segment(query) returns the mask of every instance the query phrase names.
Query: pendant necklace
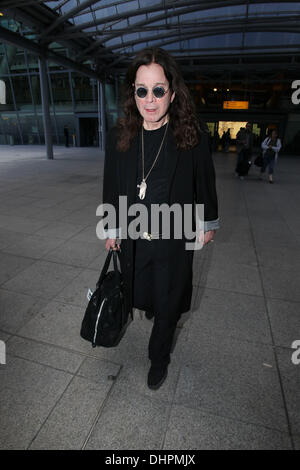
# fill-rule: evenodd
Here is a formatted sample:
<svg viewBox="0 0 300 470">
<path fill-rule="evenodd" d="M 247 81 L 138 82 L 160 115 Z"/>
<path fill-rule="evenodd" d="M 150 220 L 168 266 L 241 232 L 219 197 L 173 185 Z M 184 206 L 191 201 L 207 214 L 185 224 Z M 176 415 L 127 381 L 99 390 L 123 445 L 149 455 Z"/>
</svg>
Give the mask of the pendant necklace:
<svg viewBox="0 0 300 470">
<path fill-rule="evenodd" d="M 158 158 L 160 153 L 166 136 L 169 123 L 169 121 L 168 120 L 166 127 L 162 141 L 159 148 L 158 152 L 152 165 L 146 176 L 144 174 L 144 130 L 142 126 L 142 179 L 141 183 L 136 186 L 140 188 L 139 193 L 139 197 L 142 201 L 145 198 L 146 192 L 147 187 L 146 180 L 151 172 Z"/>
</svg>

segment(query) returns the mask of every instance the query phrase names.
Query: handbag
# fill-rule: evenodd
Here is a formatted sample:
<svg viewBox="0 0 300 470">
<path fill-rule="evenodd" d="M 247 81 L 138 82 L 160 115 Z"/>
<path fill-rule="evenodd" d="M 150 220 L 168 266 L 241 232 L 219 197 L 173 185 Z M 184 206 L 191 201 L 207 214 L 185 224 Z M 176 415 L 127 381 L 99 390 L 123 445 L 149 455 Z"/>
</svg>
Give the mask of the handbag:
<svg viewBox="0 0 300 470">
<path fill-rule="evenodd" d="M 276 153 L 272 148 L 268 148 L 265 153 L 264 155 L 266 159 L 270 160 L 274 158 L 275 158 Z"/>
<path fill-rule="evenodd" d="M 255 165 L 259 167 L 263 167 L 263 157 L 261 153 L 255 158 L 254 163 Z"/>
<path fill-rule="evenodd" d="M 92 347 L 100 346 L 107 347 L 114 347 L 118 345 L 133 317 L 131 312 L 131 319 L 129 313 L 125 309 L 122 274 L 118 269 L 117 260 L 119 253 L 115 250 L 110 249 L 105 262 L 95 289 L 90 298 L 85 312 L 80 331 L 80 336 L 84 339 L 92 343 Z M 107 272 L 113 256 L 113 262 L 114 270 Z"/>
</svg>

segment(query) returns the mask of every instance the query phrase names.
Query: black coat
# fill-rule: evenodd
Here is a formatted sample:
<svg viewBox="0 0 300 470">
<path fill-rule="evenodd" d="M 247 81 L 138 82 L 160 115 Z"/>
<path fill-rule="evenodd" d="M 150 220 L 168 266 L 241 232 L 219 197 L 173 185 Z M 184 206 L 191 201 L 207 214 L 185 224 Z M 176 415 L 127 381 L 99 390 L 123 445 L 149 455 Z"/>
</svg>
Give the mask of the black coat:
<svg viewBox="0 0 300 470">
<path fill-rule="evenodd" d="M 209 135 L 204 132 L 199 135 L 199 143 L 192 150 L 177 150 L 171 130 L 169 130 L 167 137 L 167 149 L 168 185 L 169 205 L 175 204 L 205 204 L 204 215 L 205 222 L 218 219 L 218 207 L 215 183 L 215 172 L 210 150 Z M 128 207 L 136 202 L 136 187 L 138 160 L 138 136 L 134 139 L 129 150 L 125 152 L 121 152 L 116 149 L 117 137 L 117 131 L 114 127 L 109 133 L 107 139 L 104 170 L 103 193 L 103 203 L 113 204 L 117 211 L 119 195 L 126 195 L 128 199 Z M 170 276 L 166 284 L 169 300 L 170 311 L 180 314 L 189 310 L 192 296 L 192 276 L 193 250 L 185 250 L 186 239 L 169 239 L 167 244 Z M 132 296 L 134 260 L 134 241 L 128 238 L 121 241 L 121 268 L 124 278 L 125 298 L 128 311 L 132 311 Z M 128 217 L 128 223 L 132 220 Z"/>
</svg>

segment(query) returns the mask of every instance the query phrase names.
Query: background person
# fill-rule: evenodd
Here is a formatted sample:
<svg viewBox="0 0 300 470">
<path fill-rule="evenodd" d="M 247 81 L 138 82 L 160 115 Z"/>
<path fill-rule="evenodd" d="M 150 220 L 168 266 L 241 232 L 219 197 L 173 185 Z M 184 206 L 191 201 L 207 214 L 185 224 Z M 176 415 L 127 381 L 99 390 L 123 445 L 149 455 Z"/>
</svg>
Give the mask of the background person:
<svg viewBox="0 0 300 470">
<path fill-rule="evenodd" d="M 64 128 L 64 133 L 65 143 L 65 147 L 69 147 L 69 130 L 67 125 L 65 125 Z"/>
<path fill-rule="evenodd" d="M 184 204 L 205 204 L 204 214 L 205 226 L 204 244 L 211 241 L 218 226 L 218 208 L 215 184 L 215 172 L 211 155 L 209 133 L 201 127 L 195 114 L 194 105 L 176 62 L 166 51 L 158 48 L 147 48 L 138 53 L 128 70 L 125 81 L 124 117 L 119 119 L 117 127 L 110 132 L 107 141 L 104 172 L 103 202 L 118 207 L 118 196 L 123 195 L 127 196 L 128 207 L 137 202 L 144 204 L 149 211 L 152 204 L 179 204 L 183 213 Z M 164 239 L 162 232 L 151 234 L 151 220 L 146 238 L 122 238 L 122 227 L 109 227 L 109 237 L 106 242 L 106 248 L 118 249 L 116 242 L 117 229 L 121 230 L 121 241 L 120 260 L 123 277 L 126 309 L 130 312 L 134 307 L 154 315 L 154 321 L 148 348 L 151 365 L 148 375 L 148 387 L 157 390 L 166 378 L 172 344 L 177 322 L 181 314 L 188 311 L 191 305 L 193 250 L 186 250 L 186 238 L 175 239 L 171 232 L 171 239 Z"/>
<path fill-rule="evenodd" d="M 242 131 L 242 127 L 237 135 L 237 144 L 239 149 L 236 167 L 235 172 L 242 180 L 248 172 L 249 167 L 248 162 L 251 161 L 253 149 L 253 140 L 252 125 L 249 121 L 246 125 L 245 131 Z"/>
<path fill-rule="evenodd" d="M 281 148 L 281 141 L 278 136 L 278 132 L 274 129 L 269 136 L 263 141 L 261 146 L 263 150 L 263 165 L 261 169 L 261 174 L 263 174 L 268 166 L 268 171 L 269 183 L 273 184 L 273 176 L 275 164 L 277 160 L 279 152 Z"/>
</svg>

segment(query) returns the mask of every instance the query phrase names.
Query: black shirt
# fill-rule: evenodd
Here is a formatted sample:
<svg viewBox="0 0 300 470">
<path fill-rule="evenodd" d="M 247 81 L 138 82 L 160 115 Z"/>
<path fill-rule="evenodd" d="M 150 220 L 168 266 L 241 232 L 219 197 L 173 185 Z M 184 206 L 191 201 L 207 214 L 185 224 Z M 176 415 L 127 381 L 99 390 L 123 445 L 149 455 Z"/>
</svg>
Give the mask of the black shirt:
<svg viewBox="0 0 300 470">
<path fill-rule="evenodd" d="M 144 204 L 148 210 L 149 220 L 148 232 L 151 232 L 150 218 L 151 212 L 151 204 L 160 204 L 168 202 L 168 197 L 167 190 L 168 180 L 166 151 L 167 134 L 157 160 L 146 181 L 147 186 L 145 198 L 141 200 L 138 195 L 140 190 L 141 189 L 137 188 L 136 198 L 136 202 L 140 204 Z M 142 129 L 139 135 L 139 145 L 137 186 L 142 182 L 142 143 L 141 132 L 144 132 L 144 176 L 146 177 L 155 159 L 165 133 L 167 123 L 163 126 L 154 130 L 148 130 Z"/>
</svg>

